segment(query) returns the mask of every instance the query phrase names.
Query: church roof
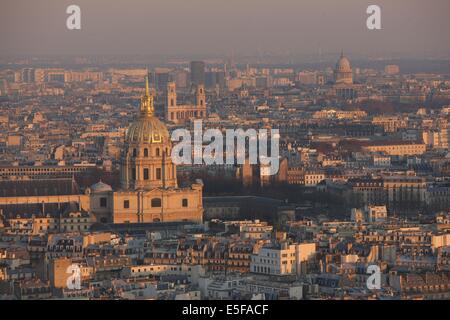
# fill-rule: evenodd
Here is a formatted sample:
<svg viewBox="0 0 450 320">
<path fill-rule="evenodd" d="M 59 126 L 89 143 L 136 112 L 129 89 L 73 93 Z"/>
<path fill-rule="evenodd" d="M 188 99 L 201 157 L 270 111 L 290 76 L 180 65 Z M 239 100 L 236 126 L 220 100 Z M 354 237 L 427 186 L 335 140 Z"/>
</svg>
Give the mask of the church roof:
<svg viewBox="0 0 450 320">
<path fill-rule="evenodd" d="M 62 195 L 67 195 L 80 194 L 79 188 L 75 180 L 71 179 L 39 179 L 35 180 L 30 180 L 0 181 L 0 197 L 26 197 L 39 196 Z"/>
<path fill-rule="evenodd" d="M 96 192 L 107 192 L 112 191 L 112 187 L 109 185 L 105 183 L 103 183 L 100 179 L 100 181 L 94 184 L 90 187 L 91 191 L 95 193 Z"/>
</svg>

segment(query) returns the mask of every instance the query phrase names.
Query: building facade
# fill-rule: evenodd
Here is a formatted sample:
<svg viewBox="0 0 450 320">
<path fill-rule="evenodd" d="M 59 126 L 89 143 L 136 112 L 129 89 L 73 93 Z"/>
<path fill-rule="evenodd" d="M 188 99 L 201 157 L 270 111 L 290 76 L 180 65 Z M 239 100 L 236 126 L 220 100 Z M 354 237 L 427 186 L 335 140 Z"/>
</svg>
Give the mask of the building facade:
<svg viewBox="0 0 450 320">
<path fill-rule="evenodd" d="M 206 105 L 206 96 L 204 86 L 203 84 L 199 84 L 194 86 L 195 90 L 194 97 L 194 104 L 187 104 L 177 105 L 177 99 L 176 86 L 175 82 L 169 82 L 166 89 L 165 94 L 165 112 L 166 120 L 178 124 L 182 124 L 192 119 L 200 119 L 205 118 L 207 114 Z"/>
</svg>

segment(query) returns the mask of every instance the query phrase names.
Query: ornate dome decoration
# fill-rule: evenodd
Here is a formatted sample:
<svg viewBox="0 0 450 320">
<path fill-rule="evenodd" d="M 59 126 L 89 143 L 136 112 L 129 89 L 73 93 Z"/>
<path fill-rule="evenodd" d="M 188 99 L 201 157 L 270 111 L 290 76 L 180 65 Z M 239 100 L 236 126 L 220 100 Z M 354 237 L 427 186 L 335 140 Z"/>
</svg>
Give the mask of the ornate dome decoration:
<svg viewBox="0 0 450 320">
<path fill-rule="evenodd" d="M 154 116 L 154 109 L 153 96 L 149 92 L 148 77 L 146 77 L 146 90 L 141 99 L 139 118 L 131 124 L 127 131 L 126 141 L 130 143 L 164 143 L 170 141 L 169 133 L 166 127 L 159 119 Z"/>
</svg>

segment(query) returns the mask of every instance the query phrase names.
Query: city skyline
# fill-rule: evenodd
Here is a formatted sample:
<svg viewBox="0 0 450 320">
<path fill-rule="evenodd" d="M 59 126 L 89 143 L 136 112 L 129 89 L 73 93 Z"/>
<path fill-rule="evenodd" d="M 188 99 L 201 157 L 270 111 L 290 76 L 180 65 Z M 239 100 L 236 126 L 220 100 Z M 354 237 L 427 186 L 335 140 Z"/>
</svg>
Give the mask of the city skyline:
<svg viewBox="0 0 450 320">
<path fill-rule="evenodd" d="M 419 1 L 295 0 L 234 0 L 70 1 L 19 0 L 0 4 L 0 300 L 161 300 L 146 306 L 169 315 L 219 317 L 253 315 L 265 318 L 304 306 L 305 301 L 356 300 L 450 300 L 450 45 L 445 36 L 450 28 L 448 0 Z"/>
</svg>

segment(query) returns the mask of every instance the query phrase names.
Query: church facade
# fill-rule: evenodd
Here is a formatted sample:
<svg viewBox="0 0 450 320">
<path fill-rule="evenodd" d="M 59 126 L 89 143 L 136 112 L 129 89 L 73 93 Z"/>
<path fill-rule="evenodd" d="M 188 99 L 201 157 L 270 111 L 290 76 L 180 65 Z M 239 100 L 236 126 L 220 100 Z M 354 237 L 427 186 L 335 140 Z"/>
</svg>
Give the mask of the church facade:
<svg viewBox="0 0 450 320">
<path fill-rule="evenodd" d="M 206 118 L 207 114 L 206 100 L 206 96 L 204 86 L 200 84 L 193 86 L 194 94 L 194 99 L 193 104 L 178 104 L 177 101 L 176 85 L 175 82 L 169 82 L 166 89 L 165 94 L 165 114 L 166 120 L 176 124 L 183 124 L 193 119 L 199 119 Z"/>
</svg>

